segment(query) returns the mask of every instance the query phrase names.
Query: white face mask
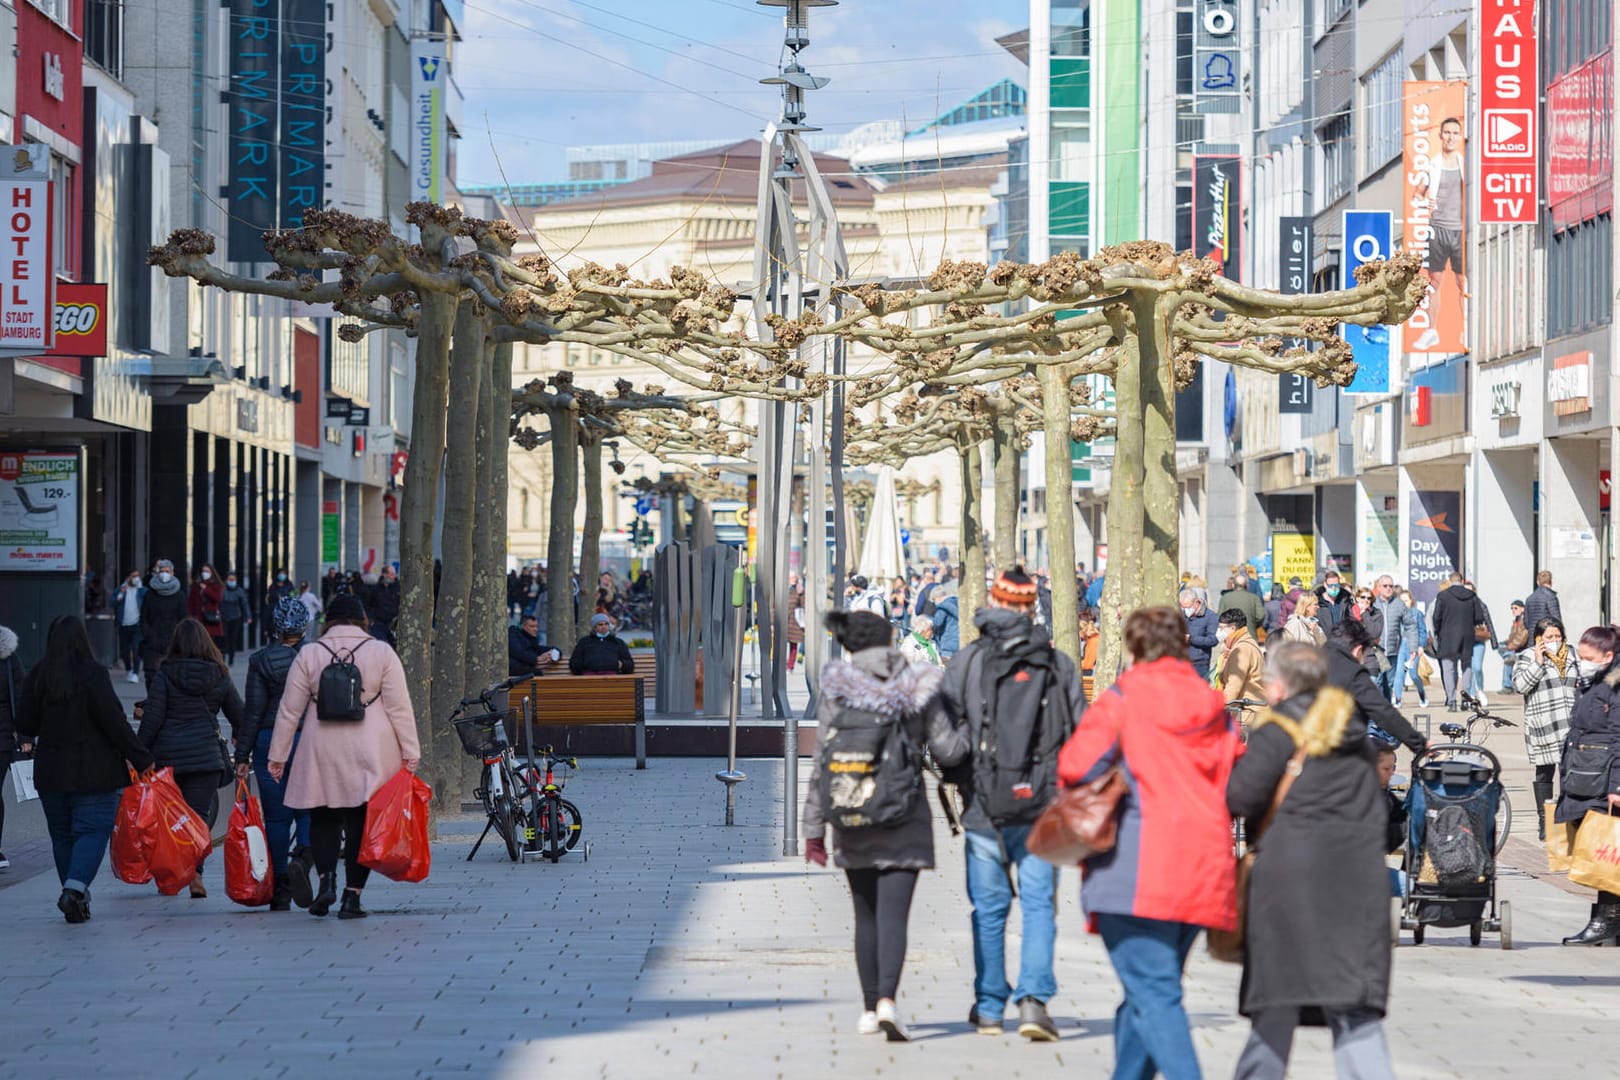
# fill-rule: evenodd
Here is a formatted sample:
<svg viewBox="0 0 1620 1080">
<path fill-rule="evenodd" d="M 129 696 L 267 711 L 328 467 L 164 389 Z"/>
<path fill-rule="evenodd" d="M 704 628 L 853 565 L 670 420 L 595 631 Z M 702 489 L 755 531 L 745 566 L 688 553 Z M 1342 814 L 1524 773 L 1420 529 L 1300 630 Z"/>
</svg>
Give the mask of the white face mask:
<svg viewBox="0 0 1620 1080">
<path fill-rule="evenodd" d="M 1582 659 L 1579 662 L 1579 669 L 1582 677 L 1588 679 L 1595 679 L 1604 669 L 1604 665 L 1599 662 Z"/>
<path fill-rule="evenodd" d="M 1194 612 L 1194 606 L 1182 606 L 1181 609 L 1183 612 L 1185 617 L 1191 617 Z"/>
<path fill-rule="evenodd" d="M 157 576 L 159 580 L 166 584 L 173 579 L 173 574 L 168 571 L 160 571 Z"/>
<path fill-rule="evenodd" d="M 1224 643 L 1231 635 L 1233 628 L 1229 626 L 1219 626 L 1217 629 L 1217 640 Z"/>
<path fill-rule="evenodd" d="M 200 574 L 200 579 L 203 581 L 207 581 L 211 580 L 212 575 L 210 571 L 203 570 Z"/>
</svg>

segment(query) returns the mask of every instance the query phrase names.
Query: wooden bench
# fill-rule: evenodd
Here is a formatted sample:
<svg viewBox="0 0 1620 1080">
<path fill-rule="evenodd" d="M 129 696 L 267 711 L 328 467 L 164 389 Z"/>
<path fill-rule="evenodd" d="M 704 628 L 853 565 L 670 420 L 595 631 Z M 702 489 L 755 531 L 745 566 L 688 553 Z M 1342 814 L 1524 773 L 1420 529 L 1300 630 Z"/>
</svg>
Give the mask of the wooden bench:
<svg viewBox="0 0 1620 1080">
<path fill-rule="evenodd" d="M 535 728 L 572 726 L 634 725 L 634 744 L 638 770 L 646 767 L 646 679 L 638 673 L 630 675 L 547 675 L 516 686 L 509 691 L 509 736 L 514 744 L 527 751 L 524 733 L 524 709 L 532 694 L 534 703 L 532 721 Z"/>
<path fill-rule="evenodd" d="M 635 668 L 633 675 L 644 679 L 644 696 L 649 703 L 656 697 L 656 678 L 658 662 L 656 654 L 650 651 L 644 652 L 633 652 Z M 561 661 L 543 664 L 540 670 L 543 678 L 573 678 L 586 676 L 574 676 L 569 669 L 566 653 Z"/>
</svg>

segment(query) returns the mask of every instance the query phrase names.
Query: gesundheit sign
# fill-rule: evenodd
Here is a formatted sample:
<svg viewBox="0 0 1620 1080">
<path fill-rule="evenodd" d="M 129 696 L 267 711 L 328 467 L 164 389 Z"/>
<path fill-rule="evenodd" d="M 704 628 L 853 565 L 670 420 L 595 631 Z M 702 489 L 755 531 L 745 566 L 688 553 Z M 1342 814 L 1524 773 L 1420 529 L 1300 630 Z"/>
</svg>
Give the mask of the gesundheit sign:
<svg viewBox="0 0 1620 1080">
<path fill-rule="evenodd" d="M 1538 219 L 1537 181 L 1540 143 L 1537 120 L 1538 58 L 1533 0 L 1480 0 L 1481 77 L 1478 124 L 1481 170 L 1478 217 L 1482 223 L 1535 223 Z"/>
</svg>

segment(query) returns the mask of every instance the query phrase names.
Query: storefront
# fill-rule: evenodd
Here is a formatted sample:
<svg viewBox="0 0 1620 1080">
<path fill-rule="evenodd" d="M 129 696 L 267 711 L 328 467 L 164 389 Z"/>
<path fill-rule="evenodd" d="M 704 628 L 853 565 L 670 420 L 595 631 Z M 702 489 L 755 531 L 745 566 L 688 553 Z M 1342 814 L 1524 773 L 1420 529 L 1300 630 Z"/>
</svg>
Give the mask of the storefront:
<svg viewBox="0 0 1620 1080">
<path fill-rule="evenodd" d="M 1504 621 L 1512 600 L 1525 598 L 1533 582 L 1539 555 L 1538 473 L 1543 433 L 1544 384 L 1540 351 L 1477 367 L 1472 413 L 1476 445 L 1473 461 L 1474 485 L 1465 562 L 1480 569 L 1476 579 L 1479 593 L 1489 609 Z"/>
<path fill-rule="evenodd" d="M 1540 496 L 1538 568 L 1552 572 L 1567 625 L 1580 628 L 1598 623 L 1608 609 L 1609 561 L 1598 556 L 1607 549 L 1607 514 L 1602 510 L 1600 489 L 1610 455 L 1611 407 L 1607 329 L 1550 343 L 1544 350 L 1543 384 L 1545 395 L 1543 414 L 1546 437 L 1538 471 Z"/>
</svg>

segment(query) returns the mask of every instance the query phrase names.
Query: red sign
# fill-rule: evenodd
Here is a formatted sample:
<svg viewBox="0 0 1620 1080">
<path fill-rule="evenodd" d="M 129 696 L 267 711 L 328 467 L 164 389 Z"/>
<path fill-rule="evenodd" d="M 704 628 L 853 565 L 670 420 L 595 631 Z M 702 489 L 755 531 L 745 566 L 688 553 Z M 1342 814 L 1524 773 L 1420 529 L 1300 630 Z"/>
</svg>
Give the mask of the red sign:
<svg viewBox="0 0 1620 1080">
<path fill-rule="evenodd" d="M 1538 60 L 1533 0 L 1481 0 L 1481 79 L 1479 103 L 1479 136 L 1481 152 L 1480 221 L 1486 223 L 1536 223 L 1538 219 L 1537 183 L 1539 134 L 1537 128 Z"/>
<path fill-rule="evenodd" d="M 1556 227 L 1575 224 L 1612 208 L 1613 145 L 1612 141 L 1613 53 L 1607 51 L 1548 84 L 1546 92 L 1547 154 L 1548 161 L 1547 198 Z"/>
<path fill-rule="evenodd" d="M 81 284 L 61 282 L 55 288 L 55 343 L 45 355 L 68 357 L 101 357 L 106 355 L 108 342 L 107 316 L 108 288 L 107 284 Z"/>
<path fill-rule="evenodd" d="M 1428 386 L 1417 386 L 1412 389 L 1409 406 L 1410 412 L 1410 422 L 1412 427 L 1425 427 L 1430 425 L 1432 421 L 1432 388 Z"/>
<path fill-rule="evenodd" d="M 1610 470 L 1600 470 L 1599 477 L 1599 511 L 1607 511 L 1611 509 L 1611 499 L 1612 483 Z"/>
</svg>

